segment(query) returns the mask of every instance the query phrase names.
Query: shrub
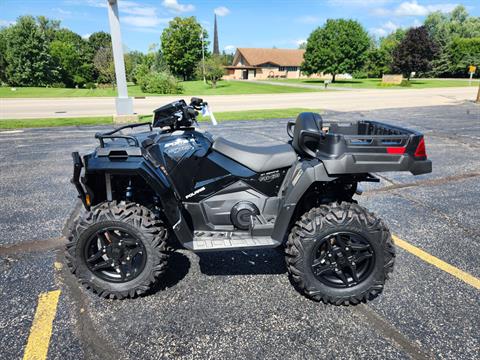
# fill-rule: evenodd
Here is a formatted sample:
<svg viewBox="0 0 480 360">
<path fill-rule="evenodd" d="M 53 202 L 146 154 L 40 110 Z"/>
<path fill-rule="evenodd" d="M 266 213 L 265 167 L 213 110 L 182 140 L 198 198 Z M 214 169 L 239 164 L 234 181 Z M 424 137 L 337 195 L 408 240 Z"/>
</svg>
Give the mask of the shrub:
<svg viewBox="0 0 480 360">
<path fill-rule="evenodd" d="M 49 87 L 54 88 L 64 88 L 67 86 L 62 82 L 55 82 L 49 85 L 51 86 Z"/>
<path fill-rule="evenodd" d="M 365 79 L 369 77 L 368 75 L 370 75 L 364 70 L 357 70 L 352 73 L 352 77 L 355 79 Z"/>
<path fill-rule="evenodd" d="M 115 88 L 115 84 L 111 83 L 98 83 L 96 87 L 100 89 L 104 89 Z"/>
<path fill-rule="evenodd" d="M 397 86 L 396 84 L 386 83 L 381 82 L 376 86 L 383 87 L 390 87 Z"/>
<path fill-rule="evenodd" d="M 402 87 L 411 87 L 412 85 L 410 81 L 408 80 L 402 80 L 401 84 L 399 85 Z"/>
<path fill-rule="evenodd" d="M 85 85 L 86 81 L 84 77 L 80 75 L 74 75 L 73 80 L 74 84 L 78 86 L 79 87 L 83 87 Z"/>
<path fill-rule="evenodd" d="M 146 93 L 169 94 L 176 94 L 181 93 L 183 89 L 175 77 L 165 72 L 152 72 L 143 75 L 139 79 L 137 76 L 137 81 L 140 86 L 142 91 Z"/>
<path fill-rule="evenodd" d="M 96 88 L 96 84 L 92 82 L 89 82 L 87 83 L 83 86 L 87 89 L 94 89 Z"/>
</svg>

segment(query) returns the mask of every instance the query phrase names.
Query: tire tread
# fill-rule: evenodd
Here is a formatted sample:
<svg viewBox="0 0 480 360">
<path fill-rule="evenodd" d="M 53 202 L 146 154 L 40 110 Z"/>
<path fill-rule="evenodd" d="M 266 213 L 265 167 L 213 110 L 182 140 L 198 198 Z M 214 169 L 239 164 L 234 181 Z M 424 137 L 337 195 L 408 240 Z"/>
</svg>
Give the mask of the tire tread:
<svg viewBox="0 0 480 360">
<path fill-rule="evenodd" d="M 395 250 L 390 233 L 384 221 L 356 203 L 345 202 L 335 203 L 312 208 L 300 217 L 291 230 L 286 245 L 286 261 L 288 271 L 297 289 L 313 300 L 336 305 L 354 305 L 374 299 L 383 291 L 384 280 L 389 278 L 389 274 L 393 271 L 395 256 Z M 348 296 L 330 296 L 317 290 L 314 285 L 307 281 L 305 275 L 302 270 L 306 255 L 304 247 L 305 241 L 313 241 L 316 231 L 326 226 L 334 227 L 340 225 L 349 225 L 352 224 L 360 224 L 370 231 L 381 231 L 381 244 L 384 254 L 384 261 L 382 281 L 376 280 L 367 290 L 357 294 Z"/>
<path fill-rule="evenodd" d="M 68 240 L 66 247 L 66 262 L 70 270 L 84 287 L 92 291 L 101 297 L 105 298 L 116 299 L 133 298 L 146 293 L 166 270 L 168 255 L 167 246 L 168 232 L 162 221 L 156 219 L 152 212 L 146 208 L 138 204 L 130 202 L 121 202 L 114 201 L 101 203 L 77 218 L 73 223 L 70 230 Z M 148 241 L 152 247 L 154 251 L 153 257 L 155 262 L 150 273 L 141 283 L 130 289 L 121 291 L 117 291 L 100 287 L 97 283 L 91 281 L 92 274 L 78 271 L 77 242 L 82 233 L 91 226 L 101 221 L 119 221 L 124 222 L 138 229 L 144 236 L 144 240 Z"/>
</svg>

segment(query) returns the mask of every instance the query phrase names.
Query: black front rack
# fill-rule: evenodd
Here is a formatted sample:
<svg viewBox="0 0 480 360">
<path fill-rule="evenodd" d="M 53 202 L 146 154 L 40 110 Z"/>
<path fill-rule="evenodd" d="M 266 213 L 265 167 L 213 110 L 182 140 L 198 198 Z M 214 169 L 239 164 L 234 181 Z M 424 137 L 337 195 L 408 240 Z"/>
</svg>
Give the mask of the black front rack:
<svg viewBox="0 0 480 360">
<path fill-rule="evenodd" d="M 133 124 L 129 124 L 115 129 L 111 131 L 104 133 L 96 133 L 95 138 L 99 140 L 101 148 L 105 148 L 105 144 L 104 139 L 125 139 L 129 145 L 132 141 L 135 147 L 139 147 L 138 139 L 132 136 L 126 135 L 113 135 L 122 130 L 130 128 L 134 128 L 148 125 L 151 132 L 153 130 L 151 122 L 145 122 L 143 123 Z"/>
</svg>

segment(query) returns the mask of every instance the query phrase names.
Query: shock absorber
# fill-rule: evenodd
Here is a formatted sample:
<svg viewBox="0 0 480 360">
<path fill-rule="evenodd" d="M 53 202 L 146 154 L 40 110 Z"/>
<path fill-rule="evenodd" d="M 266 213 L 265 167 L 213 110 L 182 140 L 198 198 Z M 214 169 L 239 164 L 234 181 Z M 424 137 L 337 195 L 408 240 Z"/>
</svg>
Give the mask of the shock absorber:
<svg viewBox="0 0 480 360">
<path fill-rule="evenodd" d="M 131 179 L 130 177 L 128 185 L 126 189 L 125 197 L 127 201 L 131 201 L 133 197 L 133 191 Z"/>
</svg>

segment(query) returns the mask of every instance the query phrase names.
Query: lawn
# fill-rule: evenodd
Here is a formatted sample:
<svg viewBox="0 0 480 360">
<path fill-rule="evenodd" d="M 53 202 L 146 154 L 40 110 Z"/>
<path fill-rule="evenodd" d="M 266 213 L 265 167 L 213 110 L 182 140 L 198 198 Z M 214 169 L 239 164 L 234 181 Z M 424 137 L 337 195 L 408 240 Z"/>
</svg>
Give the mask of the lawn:
<svg viewBox="0 0 480 360">
<path fill-rule="evenodd" d="M 98 125 L 113 125 L 113 119 L 110 115 L 106 117 L 60 118 L 25 119 L 10 119 L 0 120 L 0 129 L 38 128 L 43 127 L 75 126 Z M 264 110 L 255 110 L 228 112 L 219 112 L 214 114 L 218 122 L 237 120 L 260 120 L 278 118 L 295 118 L 300 112 L 309 111 L 321 112 L 320 110 L 300 108 L 287 108 L 289 109 L 272 110 L 268 109 Z M 146 122 L 152 120 L 152 115 L 141 115 L 139 121 Z M 199 122 L 207 122 L 211 120 L 207 117 L 203 117 L 199 116 Z"/>
<path fill-rule="evenodd" d="M 479 85 L 479 80 L 473 80 L 471 86 L 469 83 L 467 79 L 417 79 L 411 80 L 411 87 L 392 86 L 384 87 L 380 86 L 381 82 L 381 79 L 352 79 L 350 80 L 338 80 L 334 83 L 328 85 L 329 88 L 340 87 L 362 88 L 373 89 L 397 89 L 401 88 L 410 89 L 450 87 L 461 87 L 470 86 L 475 87 Z M 323 80 L 315 79 L 276 79 L 271 81 L 297 83 L 323 86 L 324 82 Z"/>
<path fill-rule="evenodd" d="M 27 119 L 4 119 L 0 120 L 0 129 L 36 128 L 50 127 L 71 126 L 99 125 L 108 124 L 113 124 L 113 116 L 107 116 L 105 117 L 95 117 L 73 118 L 49 118 Z"/>
<path fill-rule="evenodd" d="M 298 92 L 311 92 L 316 90 L 312 89 L 278 86 L 256 82 L 220 81 L 215 89 L 209 85 L 205 84 L 201 81 L 189 81 L 181 83 L 184 89 L 182 95 L 190 96 L 199 95 L 224 95 L 247 94 L 293 93 Z M 113 88 L 101 89 L 82 89 L 60 88 L 24 87 L 17 87 L 13 92 L 11 87 L 0 87 L 0 98 L 31 98 L 54 97 L 112 97 L 116 96 L 116 92 Z M 142 92 L 139 86 L 135 85 L 129 85 L 128 90 L 130 96 L 162 96 L 162 94 L 147 94 Z"/>
</svg>

